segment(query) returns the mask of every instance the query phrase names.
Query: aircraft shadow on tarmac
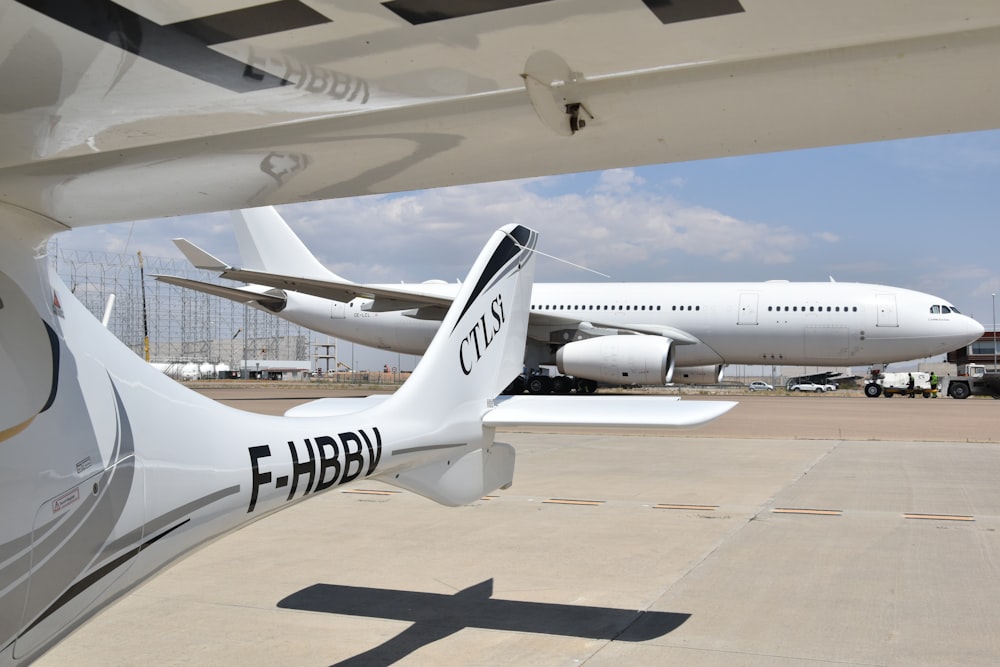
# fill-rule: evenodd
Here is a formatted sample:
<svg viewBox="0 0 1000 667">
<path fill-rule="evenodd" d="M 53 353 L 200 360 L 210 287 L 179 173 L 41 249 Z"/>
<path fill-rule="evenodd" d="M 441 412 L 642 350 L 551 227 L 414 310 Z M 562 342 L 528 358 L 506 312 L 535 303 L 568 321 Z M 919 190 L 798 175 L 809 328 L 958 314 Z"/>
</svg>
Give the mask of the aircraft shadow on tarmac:
<svg viewBox="0 0 1000 667">
<path fill-rule="evenodd" d="M 338 667 L 359 667 L 363 665 L 390 664 L 425 646 L 465 628 L 475 628 L 620 641 L 639 642 L 661 637 L 676 629 L 689 618 L 690 614 L 630 610 L 602 607 L 556 604 L 492 599 L 494 580 L 490 579 L 452 595 L 325 584 L 315 584 L 290 595 L 277 603 L 279 608 L 406 621 L 414 624 L 391 640 L 351 658 L 337 663 Z"/>
</svg>

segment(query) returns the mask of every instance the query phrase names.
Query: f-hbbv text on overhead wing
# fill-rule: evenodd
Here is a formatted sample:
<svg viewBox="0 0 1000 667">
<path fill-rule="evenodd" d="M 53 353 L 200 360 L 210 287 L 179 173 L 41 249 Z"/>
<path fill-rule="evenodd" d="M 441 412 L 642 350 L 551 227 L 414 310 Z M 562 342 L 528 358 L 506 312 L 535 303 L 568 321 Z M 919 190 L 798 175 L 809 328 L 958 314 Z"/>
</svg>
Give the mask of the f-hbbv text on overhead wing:
<svg viewBox="0 0 1000 667">
<path fill-rule="evenodd" d="M 1000 126 L 1000 99 L 994 64 L 1000 61 L 1000 5 L 979 0 L 807 3 L 796 0 L 628 0 L 503 1 L 474 4 L 410 0 L 316 5 L 297 0 L 184 4 L 137 2 L 42 3 L 32 0 L 3 0 L 0 33 L 0 139 L 0 200 L 71 226 L 569 172 L 992 128 Z"/>
</svg>

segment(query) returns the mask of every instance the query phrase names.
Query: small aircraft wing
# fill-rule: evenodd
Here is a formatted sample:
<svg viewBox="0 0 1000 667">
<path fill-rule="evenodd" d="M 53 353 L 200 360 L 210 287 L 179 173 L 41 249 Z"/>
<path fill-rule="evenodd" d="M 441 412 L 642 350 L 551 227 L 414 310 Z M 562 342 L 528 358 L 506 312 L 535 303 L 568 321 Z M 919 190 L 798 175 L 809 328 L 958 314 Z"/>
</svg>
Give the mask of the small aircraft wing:
<svg viewBox="0 0 1000 667">
<path fill-rule="evenodd" d="M 996 64 L 1000 59 L 1000 3 L 983 1 L 845 0 L 824 3 L 795 0 L 727 0 L 512 2 L 392 2 L 350 3 L 238 0 L 222 3 L 172 3 L 170 12 L 148 2 L 67 3 L 1 0 L 0 74 L 4 100 L 0 113 L 0 192 L 6 202 L 68 227 L 545 175 L 994 128 L 1000 126 L 1000 95 L 996 94 Z M 123 181 L 138 196 L 122 196 Z"/>
<path fill-rule="evenodd" d="M 240 269 L 229 269 L 221 272 L 221 277 L 281 289 L 300 292 L 323 298 L 344 302 L 348 302 L 356 298 L 370 298 L 375 302 L 369 310 L 373 312 L 380 312 L 402 310 L 431 306 L 447 308 L 451 305 L 453 298 L 411 288 L 401 288 L 366 285 L 346 281 L 342 282 L 320 279 L 281 275 L 265 272 Z"/>
<path fill-rule="evenodd" d="M 712 420 L 731 410 L 738 403 L 729 401 L 666 400 L 664 396 L 595 396 L 586 398 L 561 396 L 503 396 L 496 399 L 494 406 L 483 418 L 484 425 L 495 427 L 566 427 L 607 428 L 635 430 L 694 427 Z"/>
<path fill-rule="evenodd" d="M 279 311 L 285 306 L 286 298 L 279 290 L 270 290 L 264 293 L 256 292 L 246 288 L 233 288 L 175 276 L 153 274 L 153 277 L 158 281 L 217 296 L 241 303 L 254 302 L 269 310 L 275 312 Z"/>
</svg>

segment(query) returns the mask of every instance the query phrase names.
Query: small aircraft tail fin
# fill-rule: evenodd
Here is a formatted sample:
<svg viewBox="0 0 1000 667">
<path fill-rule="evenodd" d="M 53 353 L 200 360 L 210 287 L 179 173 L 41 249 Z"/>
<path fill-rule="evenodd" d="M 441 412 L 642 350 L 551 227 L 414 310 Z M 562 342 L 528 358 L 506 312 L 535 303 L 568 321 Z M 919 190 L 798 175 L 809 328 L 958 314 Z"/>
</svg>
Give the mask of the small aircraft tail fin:
<svg viewBox="0 0 1000 667">
<path fill-rule="evenodd" d="M 263 207 L 232 212 L 233 227 L 243 264 L 241 268 L 284 275 L 340 281 L 345 280 L 325 268 L 307 248 L 273 207 Z"/>
<path fill-rule="evenodd" d="M 402 468 L 391 468 L 378 479 L 450 506 L 464 504 L 512 482 L 515 454 L 511 445 L 493 442 L 493 429 L 483 426 L 483 416 L 492 408 L 493 400 L 522 369 L 534 268 L 533 254 L 537 233 L 520 225 L 507 225 L 494 234 L 481 253 L 416 370 L 390 399 L 372 408 L 369 414 L 384 414 L 398 424 L 417 423 L 421 426 L 412 430 L 422 434 L 394 448 L 391 457 L 407 454 L 416 458 Z"/>
<path fill-rule="evenodd" d="M 496 231 L 477 259 L 415 372 L 397 392 L 400 401 L 418 397 L 437 396 L 434 402 L 445 414 L 461 403 L 475 402 L 481 411 L 522 371 L 534 270 L 533 249 L 537 240 L 537 233 L 521 225 L 507 225 Z"/>
</svg>

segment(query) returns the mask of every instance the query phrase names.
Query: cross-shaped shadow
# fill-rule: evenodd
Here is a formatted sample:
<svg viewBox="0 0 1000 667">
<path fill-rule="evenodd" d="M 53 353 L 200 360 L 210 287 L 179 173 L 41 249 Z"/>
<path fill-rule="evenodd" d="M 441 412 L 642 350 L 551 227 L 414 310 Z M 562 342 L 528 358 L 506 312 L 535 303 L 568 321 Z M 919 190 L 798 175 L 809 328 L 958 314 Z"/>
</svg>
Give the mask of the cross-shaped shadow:
<svg viewBox="0 0 1000 667">
<path fill-rule="evenodd" d="M 325 584 L 315 584 L 290 595 L 277 603 L 280 608 L 407 621 L 413 623 L 408 629 L 385 643 L 339 663 L 336 667 L 356 667 L 390 664 L 427 645 L 465 628 L 475 628 L 633 642 L 644 641 L 665 635 L 682 625 L 691 615 L 679 613 L 639 611 L 602 607 L 492 599 L 493 583 L 490 579 L 452 595 Z"/>
</svg>

